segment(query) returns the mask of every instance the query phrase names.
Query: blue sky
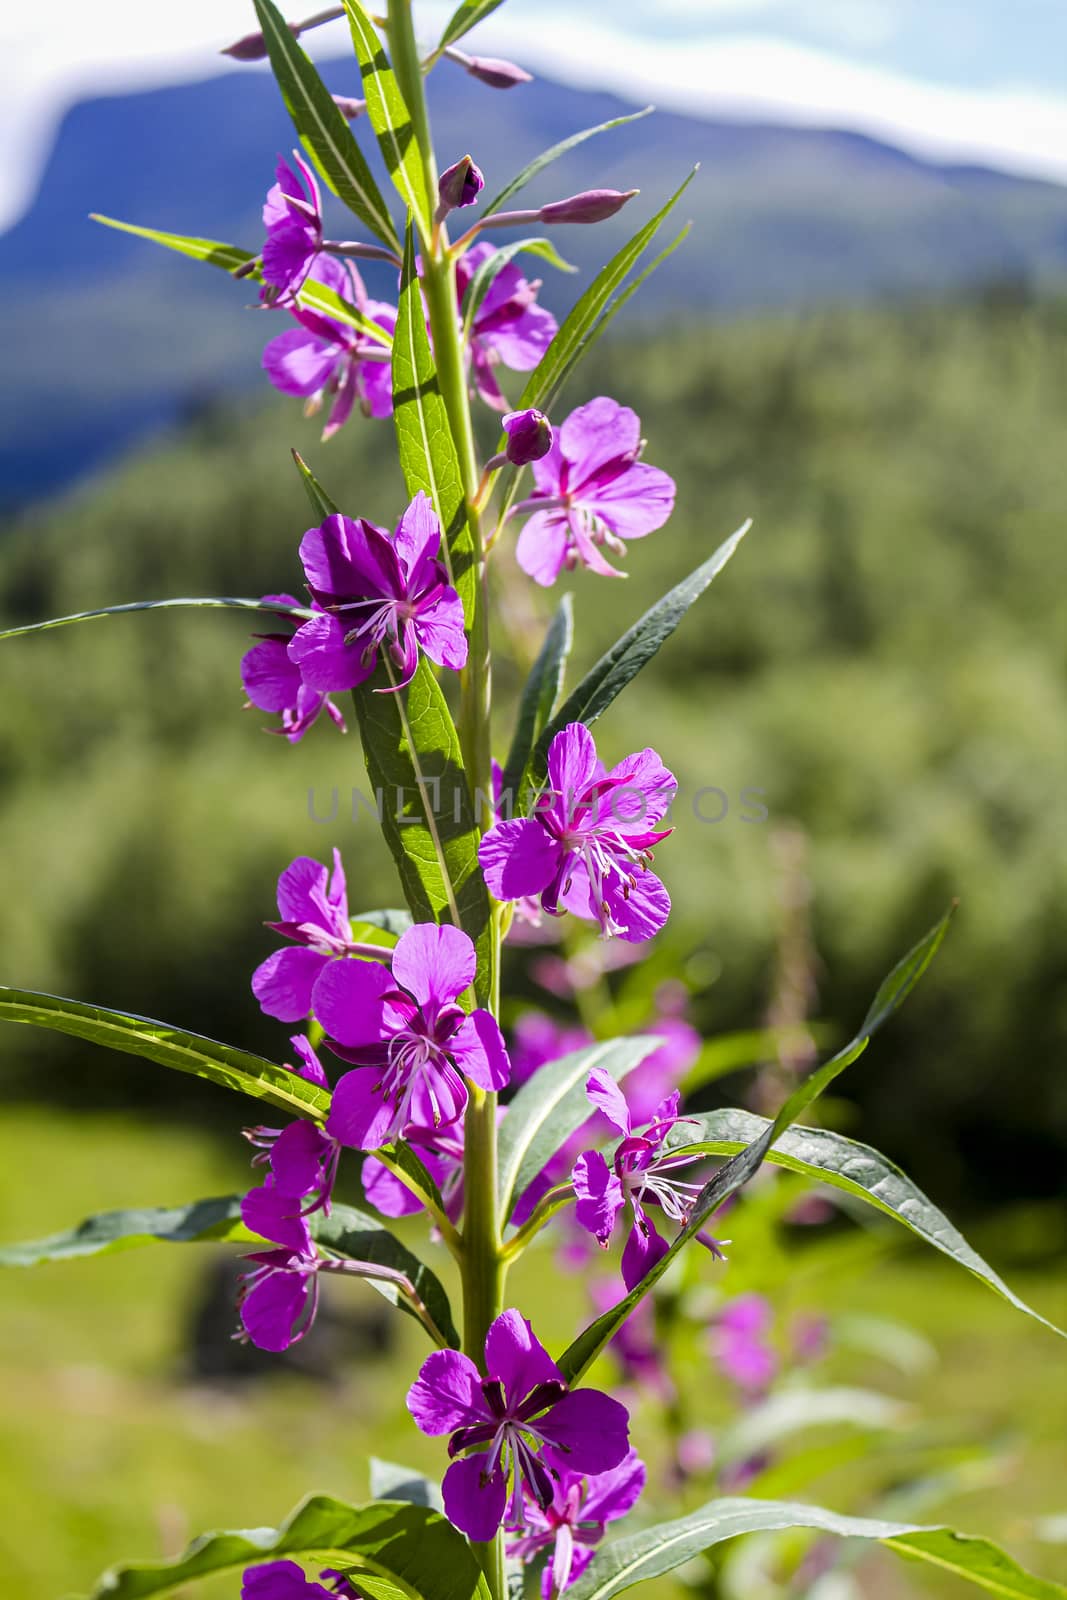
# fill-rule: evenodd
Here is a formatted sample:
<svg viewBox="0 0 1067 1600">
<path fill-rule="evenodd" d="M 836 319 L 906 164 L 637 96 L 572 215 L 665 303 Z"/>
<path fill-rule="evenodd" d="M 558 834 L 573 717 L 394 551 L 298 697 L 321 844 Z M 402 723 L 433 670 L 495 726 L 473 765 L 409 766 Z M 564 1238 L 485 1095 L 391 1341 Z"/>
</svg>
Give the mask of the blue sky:
<svg viewBox="0 0 1067 1600">
<path fill-rule="evenodd" d="M 973 161 L 1067 183 L 1067 0 L 509 0 L 470 39 L 485 54 L 510 54 L 538 73 L 701 116 L 749 118 L 858 129 L 934 159 Z M 61 117 L 79 98 L 195 79 L 233 66 L 217 50 L 252 26 L 251 0 L 93 0 L 49 0 L 42 4 L 4 6 L 0 34 L 0 232 L 31 202 Z M 445 0 L 416 0 L 416 16 L 429 44 L 452 7 Z M 334 23 L 307 37 L 313 54 L 328 56 L 348 48 L 344 24 Z M 298 21 L 325 0 L 280 0 L 287 17 Z"/>
</svg>

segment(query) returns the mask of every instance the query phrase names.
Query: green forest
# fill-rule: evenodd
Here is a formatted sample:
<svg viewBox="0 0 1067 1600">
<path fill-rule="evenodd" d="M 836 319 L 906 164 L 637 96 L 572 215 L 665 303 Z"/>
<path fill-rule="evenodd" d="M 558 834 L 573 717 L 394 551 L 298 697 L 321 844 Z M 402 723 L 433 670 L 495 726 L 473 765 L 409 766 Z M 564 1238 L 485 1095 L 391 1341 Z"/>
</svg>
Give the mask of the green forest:
<svg viewBox="0 0 1067 1600">
<path fill-rule="evenodd" d="M 630 548 L 627 582 L 574 576 L 577 675 L 640 612 L 750 515 L 755 525 L 734 560 L 658 661 L 633 685 L 630 730 L 646 723 L 682 785 L 674 819 L 685 844 L 657 858 L 678 910 L 669 935 L 691 978 L 694 1019 L 706 1034 L 760 1026 L 771 1000 L 782 895 L 780 836 L 802 830 L 815 955 L 813 1016 L 833 1035 L 858 1020 L 879 977 L 957 895 L 962 908 L 945 951 L 877 1058 L 849 1076 L 846 1093 L 864 1106 L 863 1136 L 899 1157 L 943 1205 L 983 1206 L 985 1174 L 996 1160 L 999 1199 L 1053 1193 L 1067 1148 L 1067 1083 L 1054 1058 L 1067 1018 L 1067 831 L 1063 830 L 1067 552 L 1061 513 L 1067 498 L 1067 301 L 1006 290 L 968 299 L 722 324 L 633 327 L 590 358 L 555 419 L 589 396 L 606 392 L 639 411 L 649 460 L 676 477 L 679 508 L 667 528 Z M 279 1055 L 285 1040 L 258 1012 L 247 979 L 270 947 L 274 879 L 293 855 L 343 848 L 354 909 L 383 903 L 391 877 L 368 812 L 352 818 L 351 789 L 367 792 L 357 738 L 321 726 L 297 748 L 279 751 L 242 700 L 238 671 L 250 625 L 221 611 L 108 618 L 0 644 L 0 809 L 9 877 L 0 940 L 3 981 L 140 1011 Z M 188 595 L 259 595 L 298 586 L 297 542 L 312 518 L 287 447 L 297 447 L 344 510 L 392 525 L 402 496 L 381 423 L 355 423 L 325 448 L 293 403 L 257 395 L 253 401 L 203 404 L 154 448 L 65 498 L 11 519 L 0 533 L 0 616 L 6 626 L 127 601 Z M 127 1105 L 169 1094 L 168 1106 L 219 1115 L 218 1096 L 141 1077 L 133 1065 L 12 1028 L 0 1042 L 8 1094 Z M 531 595 L 500 561 L 497 600 L 534 648 L 558 594 Z M 609 761 L 630 748 L 609 715 L 600 736 Z M 766 821 L 745 821 L 744 790 L 760 790 Z M 514 693 L 524 663 L 500 660 L 497 681 Z M 708 1092 L 736 1101 L 730 1080 Z"/>
</svg>

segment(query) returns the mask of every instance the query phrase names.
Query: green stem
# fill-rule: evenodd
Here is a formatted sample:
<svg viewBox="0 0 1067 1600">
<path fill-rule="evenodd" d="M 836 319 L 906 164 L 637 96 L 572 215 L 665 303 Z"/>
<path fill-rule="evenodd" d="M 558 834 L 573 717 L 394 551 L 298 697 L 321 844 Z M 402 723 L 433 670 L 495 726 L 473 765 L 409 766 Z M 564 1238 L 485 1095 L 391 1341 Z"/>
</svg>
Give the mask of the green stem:
<svg viewBox="0 0 1067 1600">
<path fill-rule="evenodd" d="M 468 664 L 462 676 L 459 732 L 465 765 L 482 831 L 491 826 L 491 680 L 486 555 L 477 505 L 480 476 L 472 424 L 455 277 L 446 228 L 442 225 L 421 242 L 423 291 L 428 312 L 439 387 L 456 450 L 473 545 L 477 581 L 469 632 Z M 471 1087 L 465 1122 L 465 1220 L 462 1237 L 463 1347 L 479 1367 L 484 1367 L 485 1332 L 502 1310 L 505 1272 L 497 1198 L 497 1096 Z M 387 30 L 393 69 L 410 114 L 431 204 L 437 193 L 437 173 L 425 97 L 422 66 L 415 39 L 410 0 L 389 0 Z M 498 1533 L 493 1542 L 476 1547 L 492 1600 L 506 1600 L 503 1536 Z M 499 960 L 502 908 L 493 907 L 489 942 L 488 1007 L 499 1016 Z"/>
</svg>

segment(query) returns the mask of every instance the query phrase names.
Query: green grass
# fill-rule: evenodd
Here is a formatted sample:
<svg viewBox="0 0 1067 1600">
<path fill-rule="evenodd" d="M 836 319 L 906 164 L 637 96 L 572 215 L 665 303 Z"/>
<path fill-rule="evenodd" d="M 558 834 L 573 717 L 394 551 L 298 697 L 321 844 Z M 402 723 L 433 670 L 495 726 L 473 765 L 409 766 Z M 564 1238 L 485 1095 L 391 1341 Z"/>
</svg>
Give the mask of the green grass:
<svg viewBox="0 0 1067 1600">
<path fill-rule="evenodd" d="M 153 1558 L 174 1552 L 194 1533 L 217 1525 L 252 1526 L 275 1523 L 310 1489 L 359 1500 L 366 1492 L 366 1456 L 373 1453 L 439 1472 L 442 1452 L 417 1434 L 404 1411 L 403 1393 L 424 1347 L 415 1325 L 396 1319 L 397 1348 L 387 1363 L 354 1364 L 336 1391 L 294 1376 L 222 1389 L 183 1381 L 183 1343 L 188 1307 L 213 1246 L 145 1249 L 5 1275 L 0 1323 L 0 1562 L 4 1594 L 47 1598 L 86 1591 L 94 1577 L 119 1556 Z M 907 1321 L 934 1340 L 941 1360 L 920 1380 L 905 1380 L 869 1357 L 833 1356 L 829 1370 L 838 1381 L 869 1383 L 904 1396 L 960 1435 L 1013 1433 L 1009 1475 L 995 1486 L 923 1509 L 919 1520 L 945 1519 L 998 1538 L 1047 1577 L 1067 1578 L 1067 1550 L 1035 1541 L 1033 1519 L 1065 1512 L 1065 1347 L 1024 1321 L 970 1279 L 923 1255 L 868 1260 L 846 1273 L 827 1271 L 828 1257 L 807 1253 L 788 1286 L 790 1304 L 850 1305 Z M 243 1149 L 225 1150 L 188 1132 L 117 1116 L 95 1117 L 28 1108 L 6 1113 L 0 1136 L 0 1211 L 5 1239 L 36 1237 L 99 1209 L 230 1191 L 248 1180 Z M 542 1252 L 526 1259 L 513 1278 L 515 1300 L 534 1313 L 550 1347 L 568 1338 L 580 1309 L 581 1281 L 556 1274 Z M 1051 1317 L 1067 1323 L 1067 1271 L 1015 1274 L 1016 1287 Z M 952 1593 L 957 1587 L 875 1557 L 879 1594 Z M 849 1509 L 856 1485 L 839 1472 L 805 1493 Z M 699 1413 L 712 1389 L 692 1352 L 687 1359 Z M 656 1456 L 652 1411 L 644 1404 L 637 1411 L 637 1437 Z M 728 1270 L 737 1289 L 759 1269 L 740 1252 Z M 197 1590 L 210 1600 L 237 1595 L 232 1577 Z M 679 1592 L 665 1580 L 643 1592 L 665 1599 Z M 680 1507 L 660 1492 L 655 1510 L 669 1516 Z"/>
</svg>

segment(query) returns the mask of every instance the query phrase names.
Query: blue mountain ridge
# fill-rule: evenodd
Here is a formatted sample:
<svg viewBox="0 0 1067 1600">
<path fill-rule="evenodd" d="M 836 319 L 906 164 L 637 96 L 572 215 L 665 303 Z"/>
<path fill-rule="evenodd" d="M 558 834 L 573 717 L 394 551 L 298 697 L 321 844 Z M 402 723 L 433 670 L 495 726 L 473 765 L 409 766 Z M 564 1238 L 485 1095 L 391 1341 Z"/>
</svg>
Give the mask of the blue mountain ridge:
<svg viewBox="0 0 1067 1600">
<path fill-rule="evenodd" d="M 249 286 L 88 221 L 90 210 L 167 230 L 215 237 L 256 248 L 262 236 L 259 212 L 277 154 L 292 149 L 294 135 L 276 88 L 266 74 L 233 72 L 200 83 L 82 102 L 65 116 L 36 199 L 26 216 L 0 240 L 0 336 L 6 379 L 0 404 L 0 498 L 14 504 L 76 480 L 206 399 L 262 384 L 258 356 L 270 330 Z M 855 133 L 702 120 L 658 112 L 589 142 L 540 176 L 521 203 L 535 204 L 589 186 L 640 187 L 642 194 L 608 225 L 556 230 L 558 247 L 581 271 L 569 279 L 545 269 L 544 302 L 563 312 L 603 258 L 645 219 L 698 160 L 702 168 L 677 213 L 694 224 L 691 239 L 647 284 L 637 305 L 645 317 L 721 317 L 891 296 L 936 294 L 1007 279 L 1037 286 L 1061 279 L 1067 269 L 1067 188 L 968 167 L 937 166 Z M 539 151 L 572 132 L 633 109 L 610 95 L 585 93 L 544 80 L 504 94 L 486 89 L 444 63 L 431 80 L 431 108 L 440 151 L 451 160 L 470 148 L 494 192 Z M 331 89 L 358 94 L 356 65 L 341 61 L 324 68 Z M 354 222 L 333 202 L 330 228 L 350 236 Z M 384 296 L 396 286 L 385 268 L 370 285 Z M 365 151 L 373 152 L 369 127 L 355 124 Z M 372 153 L 384 193 L 391 188 Z"/>
</svg>

